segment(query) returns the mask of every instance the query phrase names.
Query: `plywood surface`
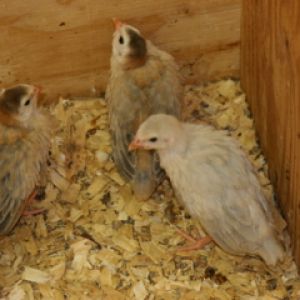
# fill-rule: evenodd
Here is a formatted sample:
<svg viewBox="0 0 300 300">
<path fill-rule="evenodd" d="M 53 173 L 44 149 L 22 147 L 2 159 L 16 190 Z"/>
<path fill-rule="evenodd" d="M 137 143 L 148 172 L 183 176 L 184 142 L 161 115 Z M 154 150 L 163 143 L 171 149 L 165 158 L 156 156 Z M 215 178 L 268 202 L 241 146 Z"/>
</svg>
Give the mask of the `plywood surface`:
<svg viewBox="0 0 300 300">
<path fill-rule="evenodd" d="M 300 267 L 300 36 L 299 32 L 300 26 L 300 2 L 291 0 L 280 1 L 268 0 L 261 1 L 243 0 L 241 54 L 241 74 L 242 84 L 248 96 L 255 119 L 261 142 L 269 162 L 271 178 L 274 184 L 283 210 L 288 221 L 293 242 L 295 257 Z"/>
<path fill-rule="evenodd" d="M 241 0 L 196 0 L 192 1 L 170 0 L 155 1 L 151 0 L 112 0 L 108 1 L 100 0 L 45 0 L 41 1 L 27 0 L 1 0 L 0 5 L 0 87 L 19 82 L 30 82 L 43 85 L 48 96 L 54 97 L 58 94 L 84 96 L 103 91 L 107 82 L 111 47 L 111 36 L 113 31 L 111 18 L 116 16 L 140 28 L 144 35 L 155 42 L 158 46 L 174 54 L 180 65 L 183 73 L 189 81 L 199 82 L 204 79 L 215 79 L 227 76 L 237 76 L 239 72 L 239 50 L 240 6 Z"/>
</svg>

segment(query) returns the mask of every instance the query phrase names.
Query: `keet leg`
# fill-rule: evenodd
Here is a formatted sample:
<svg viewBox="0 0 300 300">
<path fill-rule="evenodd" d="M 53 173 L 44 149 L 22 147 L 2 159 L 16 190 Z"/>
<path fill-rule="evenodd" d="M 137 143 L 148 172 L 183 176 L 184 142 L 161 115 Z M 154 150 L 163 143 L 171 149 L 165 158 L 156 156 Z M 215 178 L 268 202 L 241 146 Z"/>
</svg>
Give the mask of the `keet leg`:
<svg viewBox="0 0 300 300">
<path fill-rule="evenodd" d="M 37 196 L 37 193 L 36 188 L 25 201 L 25 209 L 22 214 L 22 216 L 29 216 L 38 214 L 42 213 L 46 211 L 47 210 L 42 208 L 40 209 L 26 210 L 26 207 L 30 206 L 30 204 L 34 201 L 36 196 Z"/>
<path fill-rule="evenodd" d="M 193 244 L 178 248 L 177 251 L 183 252 L 184 251 L 190 251 L 202 249 L 205 245 L 209 244 L 212 240 L 213 239 L 209 236 L 206 236 L 202 238 L 196 239 L 184 231 L 180 229 L 176 229 L 177 233 L 182 236 L 185 240 L 189 241 Z"/>
</svg>

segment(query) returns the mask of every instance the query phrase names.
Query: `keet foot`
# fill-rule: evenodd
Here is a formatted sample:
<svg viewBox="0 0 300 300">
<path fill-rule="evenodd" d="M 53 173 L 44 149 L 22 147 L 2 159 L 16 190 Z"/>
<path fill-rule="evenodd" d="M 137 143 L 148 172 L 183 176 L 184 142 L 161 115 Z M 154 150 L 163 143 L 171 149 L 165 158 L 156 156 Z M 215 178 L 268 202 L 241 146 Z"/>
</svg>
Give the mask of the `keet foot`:
<svg viewBox="0 0 300 300">
<path fill-rule="evenodd" d="M 188 251 L 198 250 L 203 248 L 205 245 L 209 244 L 212 240 L 213 239 L 209 236 L 206 236 L 202 238 L 196 239 L 184 231 L 180 229 L 176 229 L 177 233 L 182 236 L 185 240 L 190 241 L 192 244 L 182 247 L 178 248 L 177 251 L 183 252 L 183 251 L 187 252 Z"/>
</svg>

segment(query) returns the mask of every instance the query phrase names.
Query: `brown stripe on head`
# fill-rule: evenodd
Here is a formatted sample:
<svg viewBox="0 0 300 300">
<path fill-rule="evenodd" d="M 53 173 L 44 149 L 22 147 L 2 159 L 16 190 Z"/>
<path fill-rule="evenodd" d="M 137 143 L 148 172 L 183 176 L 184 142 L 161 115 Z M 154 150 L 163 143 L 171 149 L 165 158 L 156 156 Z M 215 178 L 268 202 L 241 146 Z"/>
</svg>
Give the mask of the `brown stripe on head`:
<svg viewBox="0 0 300 300">
<path fill-rule="evenodd" d="M 129 28 L 128 30 L 127 28 L 127 32 L 129 36 L 130 40 L 129 44 L 131 51 L 130 55 L 132 58 L 143 59 L 145 58 L 147 51 L 145 39 L 135 31 Z"/>
<path fill-rule="evenodd" d="M 28 92 L 27 88 L 25 86 L 19 85 L 5 90 L 1 96 L 0 99 L 0 109 L 13 114 L 18 113 L 18 111 L 20 104 L 21 100 Z"/>
</svg>

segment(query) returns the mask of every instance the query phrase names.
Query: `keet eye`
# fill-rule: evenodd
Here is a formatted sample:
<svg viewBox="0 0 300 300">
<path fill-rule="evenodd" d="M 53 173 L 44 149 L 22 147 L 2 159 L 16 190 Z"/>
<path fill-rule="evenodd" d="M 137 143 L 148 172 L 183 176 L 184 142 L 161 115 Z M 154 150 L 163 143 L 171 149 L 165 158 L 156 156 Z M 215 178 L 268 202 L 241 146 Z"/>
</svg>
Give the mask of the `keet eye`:
<svg viewBox="0 0 300 300">
<path fill-rule="evenodd" d="M 153 137 L 148 140 L 153 143 L 157 141 L 157 137 Z"/>
<path fill-rule="evenodd" d="M 120 35 L 119 42 L 121 44 L 125 43 L 124 42 L 124 38 L 121 36 Z"/>
<path fill-rule="evenodd" d="M 31 100 L 29 99 L 23 104 L 26 106 L 28 106 L 30 104 Z"/>
</svg>

